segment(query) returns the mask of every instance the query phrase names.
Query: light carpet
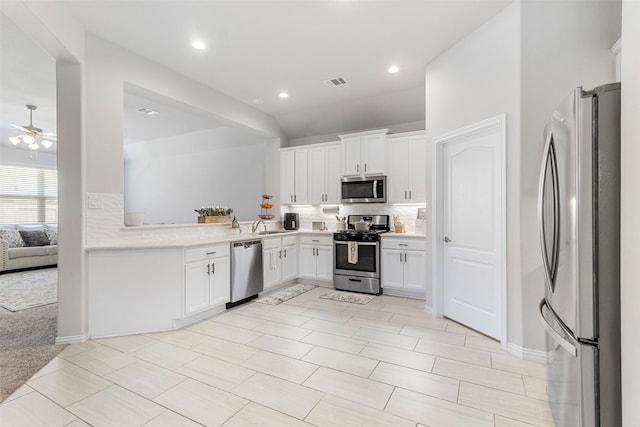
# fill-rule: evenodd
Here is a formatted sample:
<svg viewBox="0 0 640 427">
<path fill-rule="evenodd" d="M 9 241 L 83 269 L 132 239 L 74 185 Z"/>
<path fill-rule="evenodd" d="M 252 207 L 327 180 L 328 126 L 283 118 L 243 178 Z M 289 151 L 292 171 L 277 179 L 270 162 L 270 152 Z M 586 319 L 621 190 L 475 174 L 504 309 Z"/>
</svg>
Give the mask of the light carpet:
<svg viewBox="0 0 640 427">
<path fill-rule="evenodd" d="M 312 290 L 318 287 L 317 285 L 307 285 L 299 284 L 290 287 L 281 291 L 275 293 L 263 298 L 258 299 L 256 302 L 271 305 L 277 305 L 282 303 L 295 297 Z"/>
<path fill-rule="evenodd" d="M 332 291 L 328 293 L 320 296 L 320 298 L 324 299 L 328 299 L 337 301 L 350 303 L 359 304 L 363 305 L 368 303 L 376 296 L 372 295 L 366 295 L 348 292 L 338 291 Z"/>
<path fill-rule="evenodd" d="M 14 312 L 57 302 L 57 268 L 49 268 L 47 269 L 32 270 L 0 275 L 0 306 Z"/>
</svg>

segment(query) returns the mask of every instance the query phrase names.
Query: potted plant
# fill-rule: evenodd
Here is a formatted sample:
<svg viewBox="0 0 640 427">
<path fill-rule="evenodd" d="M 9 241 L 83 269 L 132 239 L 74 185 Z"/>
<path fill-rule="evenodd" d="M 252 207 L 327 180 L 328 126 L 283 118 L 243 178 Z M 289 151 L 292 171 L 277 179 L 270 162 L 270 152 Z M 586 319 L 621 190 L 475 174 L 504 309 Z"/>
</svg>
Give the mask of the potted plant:
<svg viewBox="0 0 640 427">
<path fill-rule="evenodd" d="M 193 210 L 198 213 L 198 223 L 219 223 L 232 221 L 230 215 L 233 211 L 232 208 L 217 206 L 213 207 L 211 206 L 205 207 L 204 206 L 199 209 Z"/>
</svg>

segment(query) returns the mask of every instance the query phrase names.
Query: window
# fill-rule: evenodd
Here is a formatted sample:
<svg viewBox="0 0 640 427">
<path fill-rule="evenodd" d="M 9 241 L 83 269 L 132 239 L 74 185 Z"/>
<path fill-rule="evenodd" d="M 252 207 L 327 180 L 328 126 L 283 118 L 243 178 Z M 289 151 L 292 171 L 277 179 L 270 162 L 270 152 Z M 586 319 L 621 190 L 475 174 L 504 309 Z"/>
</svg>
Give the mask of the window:
<svg viewBox="0 0 640 427">
<path fill-rule="evenodd" d="M 7 165 L 0 165 L 0 224 L 15 223 L 36 223 L 40 222 L 57 223 L 57 170 Z"/>
</svg>

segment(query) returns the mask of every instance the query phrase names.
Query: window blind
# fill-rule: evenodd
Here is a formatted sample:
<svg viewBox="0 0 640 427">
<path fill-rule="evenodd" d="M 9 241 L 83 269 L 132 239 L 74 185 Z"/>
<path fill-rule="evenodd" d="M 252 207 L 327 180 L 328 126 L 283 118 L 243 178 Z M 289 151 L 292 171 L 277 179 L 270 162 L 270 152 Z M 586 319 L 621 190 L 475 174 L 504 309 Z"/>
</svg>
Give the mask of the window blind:
<svg viewBox="0 0 640 427">
<path fill-rule="evenodd" d="M 57 223 L 57 170 L 7 165 L 0 165 L 0 224 L 21 223 Z"/>
</svg>

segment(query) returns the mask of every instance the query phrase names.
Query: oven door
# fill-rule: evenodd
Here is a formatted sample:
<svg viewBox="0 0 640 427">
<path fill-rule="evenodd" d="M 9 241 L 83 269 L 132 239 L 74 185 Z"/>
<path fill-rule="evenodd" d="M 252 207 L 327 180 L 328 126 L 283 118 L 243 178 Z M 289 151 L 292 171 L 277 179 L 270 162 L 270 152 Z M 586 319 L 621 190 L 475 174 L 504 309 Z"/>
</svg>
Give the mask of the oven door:
<svg viewBox="0 0 640 427">
<path fill-rule="evenodd" d="M 348 263 L 348 242 L 344 241 L 334 241 L 335 245 L 334 258 L 334 274 L 347 275 L 362 277 L 366 277 L 379 278 L 379 253 L 378 242 L 358 242 L 358 255 L 357 263 Z"/>
</svg>

